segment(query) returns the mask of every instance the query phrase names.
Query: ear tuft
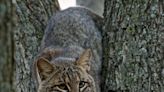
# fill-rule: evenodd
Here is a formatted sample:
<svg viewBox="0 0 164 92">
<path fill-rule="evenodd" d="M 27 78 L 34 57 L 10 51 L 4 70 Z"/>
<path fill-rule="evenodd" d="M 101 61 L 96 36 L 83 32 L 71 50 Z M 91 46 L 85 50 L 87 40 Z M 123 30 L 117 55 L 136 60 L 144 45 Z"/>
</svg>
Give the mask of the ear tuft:
<svg viewBox="0 0 164 92">
<path fill-rule="evenodd" d="M 38 73 L 36 74 L 39 74 L 39 77 L 41 81 L 45 80 L 48 76 L 50 74 L 54 71 L 54 68 L 52 64 L 50 63 L 49 62 L 47 59 L 41 57 L 41 58 L 38 59 L 36 63 L 37 71 Z"/>
<path fill-rule="evenodd" d="M 92 55 L 91 49 L 86 49 L 88 50 L 85 50 L 76 62 L 75 62 L 77 66 L 81 66 L 82 67 L 88 72 L 90 71 L 90 63 Z"/>
</svg>

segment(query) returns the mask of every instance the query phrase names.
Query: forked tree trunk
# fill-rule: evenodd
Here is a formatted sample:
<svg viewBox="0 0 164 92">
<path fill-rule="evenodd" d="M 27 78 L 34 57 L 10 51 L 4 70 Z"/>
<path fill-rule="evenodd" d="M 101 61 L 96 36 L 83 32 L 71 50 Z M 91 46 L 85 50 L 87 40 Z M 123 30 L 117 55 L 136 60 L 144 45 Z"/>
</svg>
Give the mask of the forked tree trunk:
<svg viewBox="0 0 164 92">
<path fill-rule="evenodd" d="M 13 89 L 15 89 L 14 82 L 14 76 L 13 78 L 14 74 L 15 65 L 14 56 L 14 47 L 13 34 L 12 34 L 14 30 L 13 31 L 14 25 L 14 20 L 15 16 L 13 4 L 12 4 L 11 0 L 1 0 L 0 3 L 0 92 L 17 92 Z"/>
<path fill-rule="evenodd" d="M 105 0 L 105 12 L 104 14 L 105 20 L 103 36 L 103 47 L 104 51 L 103 64 L 103 78 L 104 80 L 102 88 L 103 92 L 109 92 L 112 90 L 118 92 L 164 92 L 164 1 L 162 0 Z"/>
<path fill-rule="evenodd" d="M 105 21 L 103 35 L 103 46 L 104 50 L 103 65 L 103 73 L 102 71 L 104 81 L 102 87 L 102 92 L 109 92 L 112 90 L 119 92 L 164 92 L 164 37 L 164 4 L 163 0 L 154 1 L 156 0 L 105 0 L 105 14 L 104 12 Z M 16 61 L 16 86 L 17 92 L 36 92 L 35 86 L 31 75 L 31 67 L 34 57 L 37 53 L 40 43 L 47 21 L 52 14 L 54 12 L 59 9 L 58 5 L 57 1 L 49 0 L 16 0 L 18 22 L 17 27 L 15 34 L 16 53 L 15 57 Z M 4 39 L 5 35 L 4 37 L 0 36 L 0 39 Z M 3 92 L 13 92 L 8 90 Z M 5 45 L 3 40 L 1 44 Z M 0 31 L 0 35 L 4 32 Z M 2 50 L 6 50 L 4 46 Z M 8 28 L 9 25 L 4 27 Z M 12 35 L 8 38 L 11 39 Z M 9 42 L 6 39 L 5 42 Z M 12 46 L 11 44 L 7 46 Z M 13 54 L 9 55 L 12 56 Z"/>
<path fill-rule="evenodd" d="M 15 2 L 17 10 L 16 11 L 17 19 L 18 21 L 14 38 L 15 38 L 16 52 L 15 58 L 16 60 L 16 86 L 17 92 L 36 92 L 36 86 L 32 77 L 32 66 L 34 58 L 36 55 L 38 51 L 43 34 L 48 20 L 52 14 L 59 10 L 59 5 L 57 0 L 16 0 L 16 2 Z"/>
</svg>

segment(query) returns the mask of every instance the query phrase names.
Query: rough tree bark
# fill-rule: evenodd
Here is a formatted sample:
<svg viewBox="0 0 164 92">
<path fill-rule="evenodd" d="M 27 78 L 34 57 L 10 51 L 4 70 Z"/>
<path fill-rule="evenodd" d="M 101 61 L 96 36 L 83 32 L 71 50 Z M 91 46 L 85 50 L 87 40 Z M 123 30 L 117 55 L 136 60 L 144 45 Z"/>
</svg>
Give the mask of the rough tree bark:
<svg viewBox="0 0 164 92">
<path fill-rule="evenodd" d="M 15 58 L 16 60 L 16 77 L 15 75 L 16 81 L 16 92 L 36 92 L 35 84 L 32 78 L 32 66 L 34 58 L 36 55 L 38 51 L 44 30 L 47 22 L 50 17 L 54 13 L 59 10 L 59 5 L 57 0 L 16 0 L 15 4 L 16 6 L 16 13 L 18 22 L 17 25 L 14 37 L 15 38 L 16 52 Z M 8 92 L 10 91 L 5 91 Z"/>
<path fill-rule="evenodd" d="M 105 11 L 104 15 L 105 19 L 104 23 L 103 40 L 104 55 L 103 60 L 103 71 L 102 73 L 104 81 L 103 83 L 102 92 L 110 92 L 111 89 L 118 92 L 164 92 L 164 37 L 164 1 L 162 0 L 154 1 L 156 0 L 105 0 Z M 58 5 L 57 1 L 51 0 L 16 0 L 17 16 L 18 22 L 17 27 L 14 38 L 15 38 L 16 52 L 15 58 L 16 60 L 16 86 L 17 92 L 36 92 L 35 86 L 31 75 L 31 69 L 30 69 L 34 59 L 34 57 L 37 53 L 40 43 L 47 21 L 52 14 L 54 12 L 59 9 Z M 5 35 L 1 36 L 4 31 L 0 31 L 0 38 L 4 39 Z M 7 46 L 13 46 L 11 45 L 7 45 L 3 50 L 10 49 Z M 6 28 L 10 28 L 9 25 L 5 25 Z M 5 40 L 5 42 L 9 42 L 12 40 Z M 4 92 L 13 92 L 11 91 L 1 91 Z M 12 35 L 8 38 L 11 39 Z M 0 43 L 2 46 L 2 40 Z M 11 58 L 6 58 L 9 60 Z M 1 71 L 3 69 L 0 67 Z M 1 26 L 1 20 L 0 23 Z M 4 41 L 3 44 L 4 47 Z"/>
<path fill-rule="evenodd" d="M 104 11 L 104 0 L 76 0 L 77 4 L 78 5 L 86 7 L 92 10 L 99 15 L 102 16 Z"/>
<path fill-rule="evenodd" d="M 15 17 L 14 11 L 14 7 L 11 1 L 12 0 L 1 0 L 0 3 L 0 92 L 15 92 L 14 87 L 15 87 L 14 84 L 14 76 L 13 78 L 14 74 L 15 65 L 14 56 L 14 45 L 13 36 L 12 32 L 13 34 L 14 22 L 14 15 Z"/>
<path fill-rule="evenodd" d="M 103 62 L 103 77 L 104 81 L 103 83 L 102 92 L 109 92 L 112 90 L 118 92 L 164 92 L 164 1 L 162 0 L 105 0 L 105 11 L 104 15 L 105 19 L 104 23 L 103 42 L 104 53 Z"/>
</svg>

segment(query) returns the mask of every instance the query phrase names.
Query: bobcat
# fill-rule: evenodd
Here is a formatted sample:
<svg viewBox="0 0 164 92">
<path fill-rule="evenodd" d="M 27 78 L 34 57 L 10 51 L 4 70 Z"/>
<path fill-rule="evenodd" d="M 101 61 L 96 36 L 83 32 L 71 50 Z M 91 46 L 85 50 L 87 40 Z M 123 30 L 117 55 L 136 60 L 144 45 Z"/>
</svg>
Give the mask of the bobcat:
<svg viewBox="0 0 164 92">
<path fill-rule="evenodd" d="M 36 81 L 38 85 L 38 91 L 36 92 L 100 92 L 100 83 L 101 79 L 100 75 L 101 67 L 101 56 L 102 52 L 101 43 L 101 34 L 100 34 L 102 19 L 101 17 L 93 13 L 89 10 L 85 8 L 77 7 L 73 7 L 75 8 L 71 8 L 61 11 L 58 12 L 52 16 L 47 25 L 43 39 L 41 44 L 41 48 L 39 54 L 36 59 L 34 68 L 35 66 Z"/>
</svg>

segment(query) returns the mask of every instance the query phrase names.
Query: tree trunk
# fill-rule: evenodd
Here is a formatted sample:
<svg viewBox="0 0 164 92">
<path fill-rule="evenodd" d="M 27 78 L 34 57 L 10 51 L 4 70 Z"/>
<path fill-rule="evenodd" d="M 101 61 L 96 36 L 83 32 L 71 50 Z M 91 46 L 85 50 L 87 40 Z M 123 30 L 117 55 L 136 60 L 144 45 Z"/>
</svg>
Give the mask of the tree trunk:
<svg viewBox="0 0 164 92">
<path fill-rule="evenodd" d="M 15 2 L 17 10 L 16 9 L 18 23 L 17 26 L 14 38 L 15 38 L 16 52 L 15 58 L 16 60 L 16 86 L 17 92 L 36 92 L 36 86 L 32 77 L 32 68 L 34 57 L 36 57 L 40 44 L 44 31 L 45 28 L 48 20 L 52 14 L 59 10 L 59 5 L 57 0 L 16 0 L 16 2 Z"/>
<path fill-rule="evenodd" d="M 1 0 L 0 3 L 0 92 L 15 92 L 14 87 L 14 72 L 15 66 L 14 68 L 15 63 L 14 58 L 14 48 L 13 33 L 12 35 L 13 31 L 14 25 L 13 26 L 14 22 L 14 15 L 15 17 L 13 10 L 14 12 L 14 8 L 12 3 L 11 0 Z"/>
<path fill-rule="evenodd" d="M 103 42 L 104 55 L 103 60 L 103 83 L 102 92 L 109 92 L 112 90 L 118 92 L 164 92 L 164 1 L 162 0 L 105 0 L 105 11 L 104 15 L 105 19 L 104 20 Z"/>
<path fill-rule="evenodd" d="M 78 5 L 86 7 L 92 10 L 99 15 L 102 16 L 104 11 L 104 0 L 76 0 L 77 4 Z"/>
<path fill-rule="evenodd" d="M 103 79 L 102 92 L 110 92 L 111 90 L 119 92 L 164 92 L 164 34 L 164 0 L 153 1 L 155 0 L 105 0 L 105 11 L 104 15 L 105 19 L 104 23 L 103 40 L 104 55 L 103 60 L 103 73 L 102 71 Z M 17 12 L 17 16 L 18 22 L 14 37 L 15 41 L 14 43 L 12 39 L 12 31 L 2 31 L 5 30 L 11 30 L 12 28 L 9 21 L 13 17 L 8 17 L 12 14 L 4 13 L 9 16 L 0 17 L 5 20 L 0 21 L 0 38 L 0 47 L 2 47 L 1 51 L 7 53 L 0 53 L 0 60 L 4 61 L 0 66 L 0 70 L 7 71 L 12 71 L 8 74 L 4 74 L 4 72 L 1 72 L 0 77 L 0 81 L 5 82 L 0 84 L 0 92 L 13 92 L 12 86 L 13 82 L 12 79 L 14 67 L 10 64 L 14 63 L 13 57 L 14 51 L 12 47 L 15 42 L 16 47 L 15 59 L 16 61 L 16 86 L 17 92 L 36 92 L 35 85 L 32 78 L 32 66 L 34 58 L 37 54 L 47 21 L 53 13 L 59 10 L 59 6 L 57 1 L 51 0 L 16 0 Z M 3 21 L 7 21 L 9 24 L 6 25 Z M 1 76 L 5 76 L 6 79 L 1 79 Z M 8 84 L 9 81 L 12 84 Z M 2 8 L 3 10 L 3 3 Z"/>
</svg>

